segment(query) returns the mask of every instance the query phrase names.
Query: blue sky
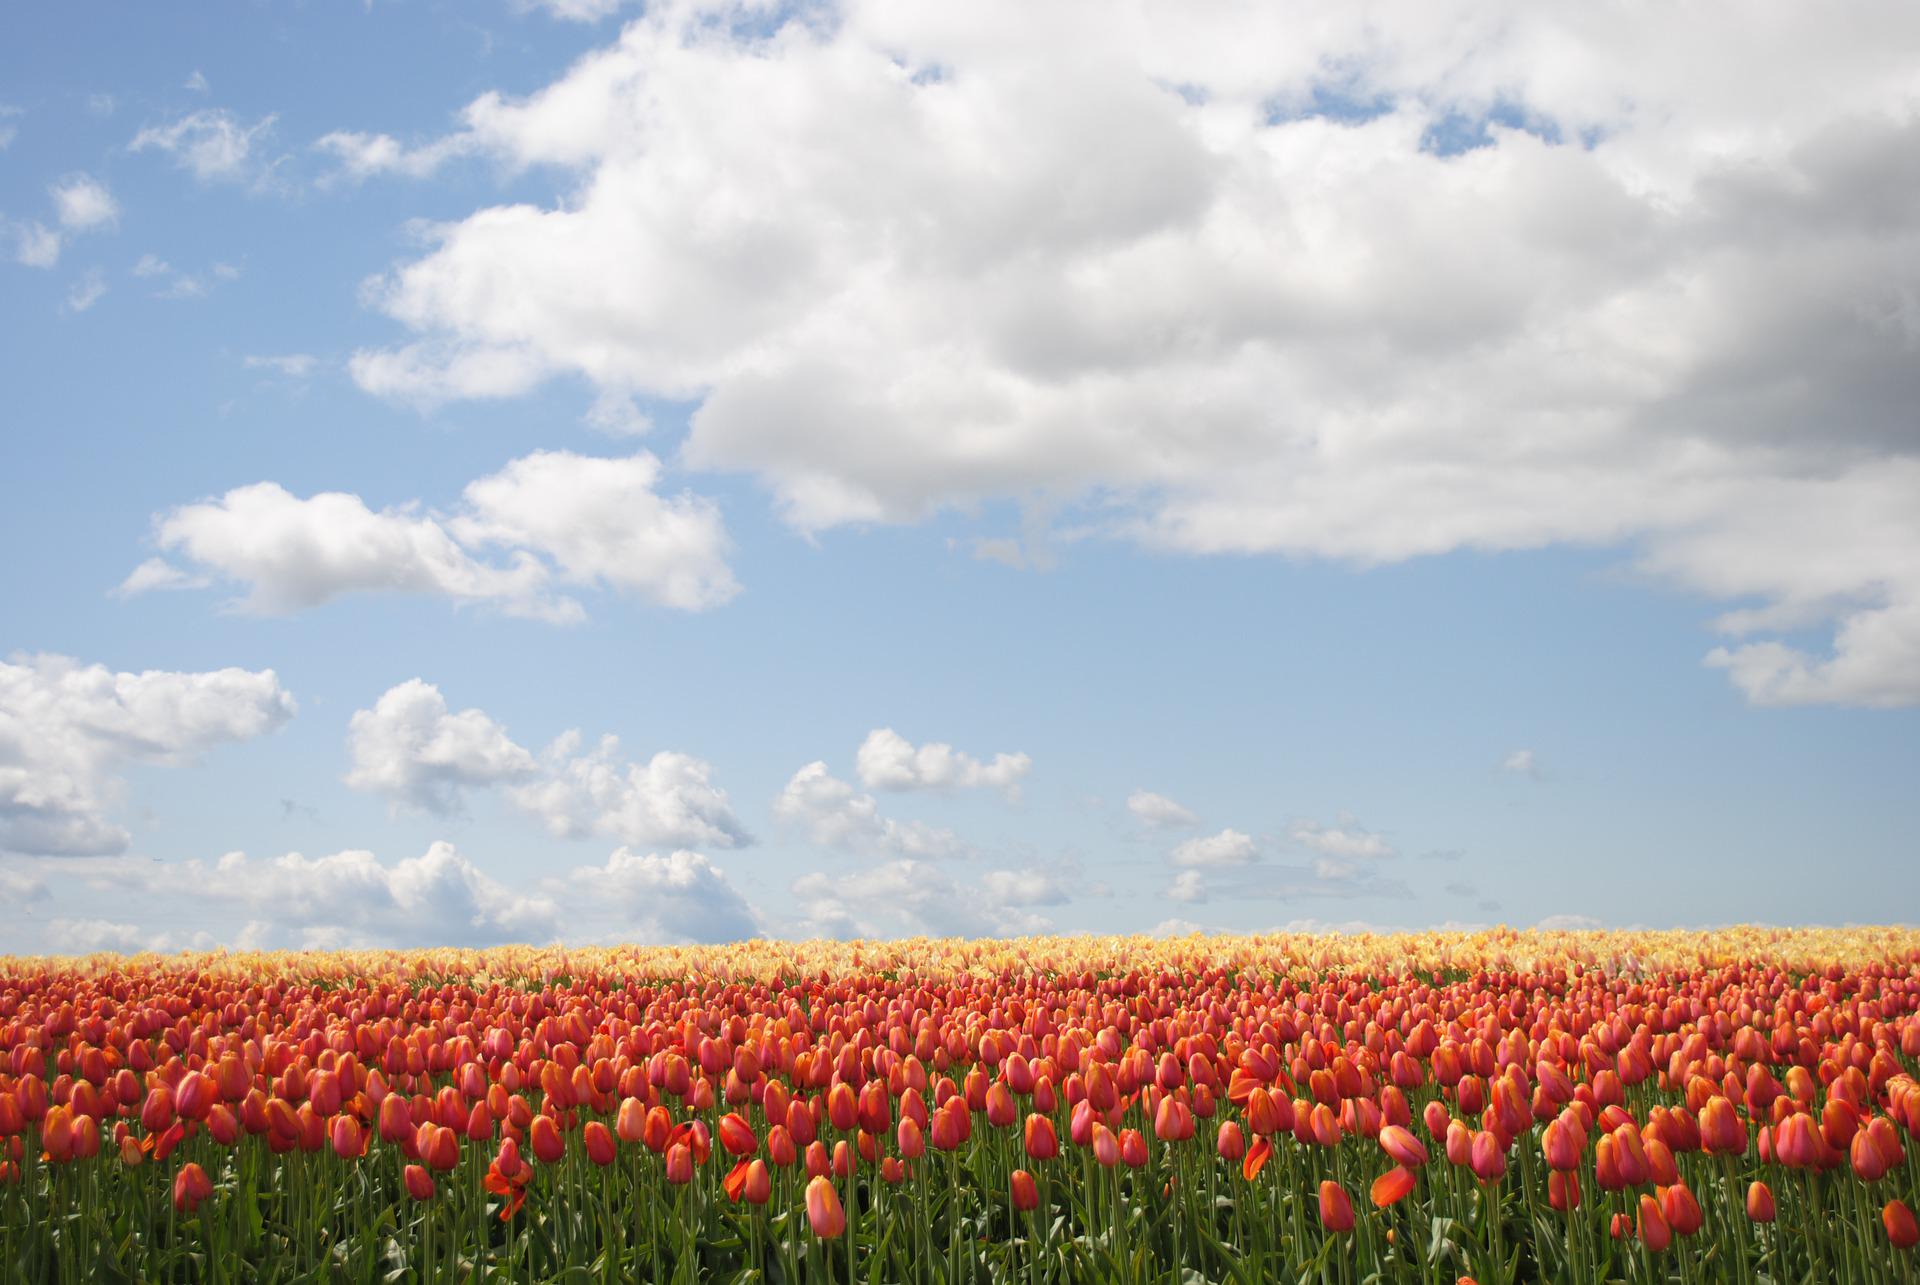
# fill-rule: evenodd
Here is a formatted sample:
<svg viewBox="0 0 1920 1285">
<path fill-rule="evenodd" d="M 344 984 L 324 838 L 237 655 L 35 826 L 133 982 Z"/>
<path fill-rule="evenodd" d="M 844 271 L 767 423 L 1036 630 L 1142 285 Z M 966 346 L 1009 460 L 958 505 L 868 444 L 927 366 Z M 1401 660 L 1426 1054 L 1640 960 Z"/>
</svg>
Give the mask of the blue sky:
<svg viewBox="0 0 1920 1285">
<path fill-rule="evenodd" d="M 1682 14 L 1561 30 L 1549 15 L 1426 6 L 1318 22 L 1273 6 L 1199 19 L 1177 8 L 968 16 L 897 6 L 776 9 L 555 0 L 549 4 L 258 6 L 93 18 L 29 9 L 0 18 L 0 345 L 7 355 L 0 656 L 0 950 L 468 942 L 1371 925 L 1910 921 L 1920 758 L 1920 288 L 1915 89 L 1901 39 L 1821 28 L 1783 8 L 1726 52 L 1740 76 L 1699 76 L 1687 55 L 1731 38 Z"/>
</svg>

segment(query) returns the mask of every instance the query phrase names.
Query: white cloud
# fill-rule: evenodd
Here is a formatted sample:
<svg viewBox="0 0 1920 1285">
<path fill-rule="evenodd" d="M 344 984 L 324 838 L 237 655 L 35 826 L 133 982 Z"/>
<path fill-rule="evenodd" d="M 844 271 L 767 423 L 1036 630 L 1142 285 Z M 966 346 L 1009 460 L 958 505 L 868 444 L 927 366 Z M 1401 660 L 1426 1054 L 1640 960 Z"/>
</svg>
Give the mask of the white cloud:
<svg viewBox="0 0 1920 1285">
<path fill-rule="evenodd" d="M 1137 790 L 1128 796 L 1126 803 L 1128 811 L 1142 823 L 1152 828 L 1179 829 L 1197 825 L 1200 819 L 1190 810 L 1169 797 L 1145 790 Z"/>
<path fill-rule="evenodd" d="M 444 815 L 459 808 L 463 789 L 529 778 L 535 771 L 534 756 L 511 740 L 504 728 L 476 708 L 451 714 L 438 688 L 415 677 L 386 691 L 371 710 L 357 710 L 351 718 L 348 742 L 352 766 L 344 781 L 352 788 L 384 793 L 397 802 Z"/>
<path fill-rule="evenodd" d="M 1173 917 L 1161 921 L 1148 931 L 1149 936 L 1161 938 L 1190 936 L 1202 932 L 1202 925 L 1192 920 L 1177 917 Z"/>
<path fill-rule="evenodd" d="M 622 8 L 625 0 L 515 0 L 518 7 L 529 10 L 538 9 L 557 19 L 568 21 L 592 23 L 601 20 Z"/>
<path fill-rule="evenodd" d="M 98 918 L 77 918 L 61 917 L 49 921 L 46 930 L 51 950 L 61 954 L 89 954 L 99 952 L 135 953 L 153 948 L 151 934 L 137 925 Z"/>
<path fill-rule="evenodd" d="M 465 490 L 466 509 L 451 520 L 448 528 L 468 547 L 534 548 L 552 560 L 564 582 L 582 585 L 604 584 L 631 591 L 665 605 L 695 612 L 724 604 L 739 591 L 725 558 L 728 542 L 720 513 L 714 502 L 687 492 L 668 498 L 656 493 L 660 462 L 645 451 L 620 459 L 585 457 L 558 451 L 541 451 L 512 461 L 500 472 L 470 484 Z"/>
<path fill-rule="evenodd" d="M 921 860 L 901 859 L 845 876 L 816 871 L 795 881 L 791 890 L 802 918 L 800 932 L 841 938 L 922 935 L 967 937 L 1025 935 L 1049 931 L 1052 922 L 1029 907 L 1061 903 L 1066 897 L 1051 879 L 1030 879 L 1029 872 L 988 872 L 976 882 L 954 878 L 942 868 Z"/>
<path fill-rule="evenodd" d="M 312 375 L 320 364 L 319 359 L 313 355 L 304 353 L 273 355 L 247 355 L 242 362 L 247 369 L 260 369 L 269 370 L 290 379 L 305 379 Z"/>
<path fill-rule="evenodd" d="M 592 752 L 579 754 L 580 734 L 571 730 L 555 740 L 538 758 L 511 739 L 504 727 L 476 707 L 452 714 L 436 686 L 415 677 L 386 691 L 372 708 L 352 715 L 348 741 L 352 767 L 345 779 L 349 787 L 383 794 L 402 804 L 445 815 L 460 808 L 466 789 L 505 786 L 513 804 L 539 819 L 558 838 L 609 837 L 630 845 L 737 847 L 753 841 L 734 814 L 726 792 L 713 783 L 711 765 L 685 753 L 661 751 L 645 762 L 623 761 L 616 736 L 604 736 Z"/>
<path fill-rule="evenodd" d="M 334 131 L 323 136 L 313 144 L 314 149 L 328 155 L 338 162 L 338 169 L 325 182 L 361 182 L 378 175 L 393 174 L 411 178 L 426 178 L 448 161 L 475 150 L 466 136 L 454 135 L 423 146 L 409 148 L 389 135 L 351 131 Z"/>
<path fill-rule="evenodd" d="M 852 785 L 833 776 L 823 762 L 815 761 L 798 770 L 773 803 L 775 819 L 800 830 L 812 843 L 848 851 L 922 859 L 967 855 L 968 847 L 951 830 L 916 821 L 904 822 L 880 815 L 874 796 L 857 792 Z"/>
<path fill-rule="evenodd" d="M 1506 772 L 1530 778 L 1538 778 L 1539 772 L 1534 753 L 1531 749 L 1518 749 L 1507 755 L 1502 762 L 1502 769 Z"/>
<path fill-rule="evenodd" d="M 931 790 L 942 791 L 960 788 L 994 788 L 1017 800 L 1020 780 L 1031 767 L 1031 758 L 1023 753 L 998 753 L 988 764 L 945 743 L 929 742 L 916 747 L 889 727 L 871 730 L 856 753 L 856 771 L 863 784 L 872 789 L 892 791 Z"/>
<path fill-rule="evenodd" d="M 1550 915 L 1540 920 L 1533 926 L 1540 931 L 1594 931 L 1602 929 L 1605 925 L 1599 920 L 1589 916 L 1569 913 Z"/>
<path fill-rule="evenodd" d="M 734 814 L 727 793 L 712 782 L 712 765 L 685 753 L 662 750 L 643 763 L 622 760 L 616 736 L 603 737 L 593 752 L 578 754 L 579 733 L 569 731 L 543 753 L 538 777 L 509 791 L 515 804 L 542 820 L 552 835 L 565 838 L 608 836 L 630 845 L 739 847 L 753 840 Z"/>
<path fill-rule="evenodd" d="M 1209 897 L 1203 874 L 1198 869 L 1188 869 L 1177 874 L 1170 885 L 1162 894 L 1166 899 L 1177 902 L 1192 904 L 1205 902 Z"/>
<path fill-rule="evenodd" d="M 17 136 L 18 130 L 16 118 L 24 114 L 23 109 L 8 104 L 0 103 L 0 151 L 6 150 Z"/>
<path fill-rule="evenodd" d="M 49 269 L 57 265 L 62 248 L 62 242 L 59 233 L 36 221 L 14 223 L 10 228 L 15 240 L 15 257 L 17 262 L 24 266 Z"/>
<path fill-rule="evenodd" d="M 961 22 L 942 10 L 854 3 L 720 22 L 701 4 L 651 5 L 612 42 L 528 97 L 480 96 L 450 138 L 513 167 L 556 166 L 572 179 L 553 205 L 494 205 L 436 229 L 431 247 L 380 282 L 375 301 L 415 338 L 355 359 L 363 386 L 399 398 L 506 396 L 571 373 L 610 389 L 698 401 L 684 452 L 689 465 L 752 473 L 799 528 L 918 518 L 996 498 L 1082 504 L 1089 528 L 1170 550 L 1317 556 L 1367 565 L 1453 551 L 1617 545 L 1678 586 L 1741 606 L 1713 660 L 1757 703 L 1920 701 L 1920 457 L 1909 408 L 1920 399 L 1920 188 L 1912 163 L 1920 127 L 1910 63 L 1920 10 L 1849 26 L 1808 8 L 1733 37 L 1705 15 L 1492 8 L 1460 2 L 1298 18 L 1277 10 L 1136 16 L 1081 5 Z M 1830 654 L 1801 653 L 1781 631 L 1835 627 Z M 601 0 L 572 0 L 576 17 L 604 13 Z"/>
<path fill-rule="evenodd" d="M 1381 836 L 1366 830 L 1344 817 L 1340 825 L 1330 827 L 1309 821 L 1296 822 L 1290 829 L 1289 836 L 1292 841 L 1336 862 L 1344 863 L 1357 859 L 1380 859 L 1396 855 L 1391 845 Z"/>
<path fill-rule="evenodd" d="M 623 846 L 611 854 L 604 867 L 575 867 L 565 886 L 566 898 L 584 913 L 613 914 L 613 940 L 651 944 L 672 944 L 738 941 L 764 935 L 759 915 L 705 855 L 689 851 L 640 855 Z"/>
<path fill-rule="evenodd" d="M 46 881 L 34 875 L 0 866 L 0 893 L 9 903 L 20 904 L 47 900 L 51 894 Z"/>
<path fill-rule="evenodd" d="M 235 488 L 221 497 L 175 508 L 156 520 L 155 542 L 199 571 L 244 585 L 241 609 L 273 615 L 313 607 L 347 593 L 387 591 L 426 593 L 494 605 L 509 614 L 560 622 L 580 620 L 585 612 L 574 598 L 553 591 L 556 583 L 627 590 L 665 606 L 694 610 L 720 605 L 739 590 L 725 559 L 728 538 L 713 503 L 691 495 L 663 498 L 652 490 L 660 465 L 645 452 L 621 460 L 585 457 L 563 452 L 537 452 L 467 486 L 461 507 L 445 517 L 410 505 L 374 511 L 357 495 L 327 491 L 302 500 L 271 481 Z M 145 566 L 121 588 L 131 594 L 158 581 Z M 498 547 L 500 560 L 482 561 L 475 553 Z"/>
<path fill-rule="evenodd" d="M 257 168 L 256 149 L 271 132 L 276 117 L 271 114 L 248 126 L 226 109 L 201 109 L 162 126 L 151 126 L 141 129 L 129 144 L 133 152 L 156 149 L 167 153 L 202 181 L 222 180 L 233 181 L 249 177 Z"/>
<path fill-rule="evenodd" d="M 104 274 L 98 267 L 89 269 L 76 279 L 67 292 L 63 301 L 63 309 L 70 314 L 83 313 L 92 307 L 109 291 Z"/>
<path fill-rule="evenodd" d="M 1215 867 L 1245 865 L 1256 859 L 1259 847 L 1250 835 L 1228 828 L 1213 835 L 1197 837 L 1182 842 L 1173 849 L 1171 858 L 1175 865 L 1189 867 Z"/>
<path fill-rule="evenodd" d="M 203 93 L 210 92 L 210 84 L 203 72 L 196 68 L 183 84 L 182 88 L 190 91 Z"/>
<path fill-rule="evenodd" d="M 349 850 L 311 859 L 297 852 L 270 859 L 253 859 L 235 851 L 211 863 L 192 862 L 150 878 L 170 888 L 191 885 L 197 898 L 217 905 L 232 906 L 255 917 L 246 935 L 250 945 L 315 947 L 473 945 L 550 941 L 560 929 L 560 914 L 552 897 L 509 890 L 446 842 L 436 842 L 421 856 L 385 865 L 371 851 Z"/>
<path fill-rule="evenodd" d="M 0 664 L 0 851 L 58 856 L 111 854 L 126 849 L 130 836 L 109 817 L 122 789 L 118 771 L 130 762 L 180 766 L 221 744 L 250 740 L 273 731 L 295 714 L 295 703 L 272 672 L 232 668 L 200 673 L 157 671 L 117 672 L 53 654 L 17 655 Z"/>
<path fill-rule="evenodd" d="M 85 174 L 76 174 L 60 181 L 49 189 L 61 227 L 73 232 L 84 232 L 114 225 L 118 217 L 118 206 L 110 191 L 103 183 Z"/>
</svg>

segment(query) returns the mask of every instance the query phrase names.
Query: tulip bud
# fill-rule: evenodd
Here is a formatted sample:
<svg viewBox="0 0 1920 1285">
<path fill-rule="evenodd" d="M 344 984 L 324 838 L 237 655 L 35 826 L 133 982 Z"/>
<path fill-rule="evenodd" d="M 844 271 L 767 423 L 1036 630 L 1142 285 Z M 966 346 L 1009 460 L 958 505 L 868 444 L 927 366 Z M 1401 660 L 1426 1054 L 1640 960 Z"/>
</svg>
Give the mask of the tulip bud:
<svg viewBox="0 0 1920 1285">
<path fill-rule="evenodd" d="M 403 1179 L 408 1195 L 414 1200 L 420 1202 L 431 1200 L 436 1195 L 436 1186 L 427 1169 L 418 1164 L 409 1164 L 404 1168 Z"/>
<path fill-rule="evenodd" d="M 1346 1191 L 1336 1181 L 1324 1180 L 1319 1187 L 1319 1209 L 1321 1222 L 1326 1229 L 1335 1233 L 1346 1233 L 1353 1229 L 1355 1222 L 1351 1201 Z"/>
<path fill-rule="evenodd" d="M 1015 1169 L 1010 1176 L 1011 1197 L 1013 1206 L 1019 1212 L 1031 1212 L 1038 1207 L 1039 1200 L 1036 1182 L 1032 1174 L 1023 1169 Z"/>
</svg>

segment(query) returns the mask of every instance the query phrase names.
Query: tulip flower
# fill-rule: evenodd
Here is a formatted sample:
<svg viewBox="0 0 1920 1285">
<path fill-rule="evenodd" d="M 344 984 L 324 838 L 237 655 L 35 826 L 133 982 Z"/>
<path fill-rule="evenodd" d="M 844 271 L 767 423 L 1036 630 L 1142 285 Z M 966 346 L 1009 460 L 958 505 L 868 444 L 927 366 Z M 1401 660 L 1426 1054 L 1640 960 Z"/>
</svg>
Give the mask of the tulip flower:
<svg viewBox="0 0 1920 1285">
<path fill-rule="evenodd" d="M 1036 1183 L 1032 1174 L 1023 1169 L 1014 1169 L 1010 1176 L 1011 1199 L 1014 1208 L 1021 1212 L 1030 1212 L 1038 1208 L 1039 1198 Z"/>
<path fill-rule="evenodd" d="M 805 1193 L 805 1204 L 810 1228 L 816 1237 L 826 1240 L 838 1238 L 845 1230 L 846 1218 L 837 1192 L 832 1182 L 824 1176 L 816 1176 L 809 1181 Z"/>
<path fill-rule="evenodd" d="M 1370 1196 L 1373 1204 L 1379 1208 L 1387 1208 L 1403 1199 L 1413 1191 L 1417 1180 L 1414 1171 L 1404 1165 L 1396 1165 L 1377 1177 L 1371 1185 Z"/>
<path fill-rule="evenodd" d="M 1319 1185 L 1319 1210 L 1321 1223 L 1328 1230 L 1337 1234 L 1350 1232 L 1355 1224 L 1354 1214 L 1348 1193 L 1336 1181 L 1324 1180 Z"/>
<path fill-rule="evenodd" d="M 1915 1213 L 1902 1201 L 1894 1198 L 1885 1205 L 1882 1212 L 1882 1223 L 1889 1240 L 1896 1249 L 1910 1250 L 1920 1241 L 1920 1225 L 1916 1224 Z"/>
<path fill-rule="evenodd" d="M 583 1146 L 589 1161 L 598 1167 L 606 1167 L 614 1162 L 616 1155 L 614 1136 L 604 1123 L 599 1121 L 589 1121 L 583 1129 Z"/>
<path fill-rule="evenodd" d="M 1381 1127 L 1377 1136 L 1380 1147 L 1396 1165 L 1409 1168 L 1418 1168 L 1428 1161 L 1428 1152 L 1407 1127 L 1388 1124 Z"/>
<path fill-rule="evenodd" d="M 1755 1181 L 1750 1184 L 1745 1201 L 1746 1212 L 1749 1220 L 1758 1223 L 1770 1223 L 1775 1220 L 1776 1212 L 1775 1200 L 1768 1185 L 1762 1181 Z"/>
<path fill-rule="evenodd" d="M 212 1196 L 213 1189 L 210 1179 L 199 1163 L 190 1162 L 182 1166 L 177 1174 L 173 1186 L 173 1201 L 175 1209 L 184 1216 L 191 1216 L 200 1204 Z"/>
<path fill-rule="evenodd" d="M 1052 1119 L 1037 1113 L 1027 1115 L 1024 1127 L 1024 1144 L 1027 1156 L 1036 1161 L 1052 1160 L 1059 1155 L 1059 1145 Z"/>
<path fill-rule="evenodd" d="M 1641 1194 L 1638 1203 L 1638 1236 L 1650 1251 L 1657 1253 L 1664 1251 L 1670 1245 L 1672 1232 L 1659 1203 L 1652 1195 Z"/>
<path fill-rule="evenodd" d="M 1227 1121 L 1220 1125 L 1216 1138 L 1216 1151 L 1220 1158 L 1230 1163 L 1239 1161 L 1245 1153 L 1246 1147 L 1242 1130 L 1237 1122 Z"/>
<path fill-rule="evenodd" d="M 408 1164 L 403 1171 L 403 1182 L 408 1195 L 417 1202 L 423 1202 L 433 1199 L 436 1193 L 436 1187 L 433 1179 L 423 1166 L 416 1164 Z"/>
</svg>

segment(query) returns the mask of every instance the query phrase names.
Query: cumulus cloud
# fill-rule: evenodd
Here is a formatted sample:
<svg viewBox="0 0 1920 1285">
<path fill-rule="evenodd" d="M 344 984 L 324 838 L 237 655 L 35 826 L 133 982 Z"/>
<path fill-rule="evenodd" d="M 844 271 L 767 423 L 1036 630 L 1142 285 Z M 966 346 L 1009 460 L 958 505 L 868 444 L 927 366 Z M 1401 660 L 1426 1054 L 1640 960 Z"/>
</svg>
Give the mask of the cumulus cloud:
<svg viewBox="0 0 1920 1285">
<path fill-rule="evenodd" d="M 642 763 L 624 760 L 616 736 L 604 736 L 592 751 L 580 753 L 581 733 L 568 730 L 537 757 L 512 739 L 505 728 L 477 707 L 452 714 L 438 688 L 416 677 L 387 690 L 372 707 L 353 714 L 347 739 L 352 766 L 345 779 L 349 787 L 387 795 L 393 802 L 444 815 L 459 809 L 467 789 L 501 786 L 513 804 L 541 821 L 558 838 L 609 837 L 626 844 L 677 847 L 737 847 L 753 841 L 734 814 L 726 792 L 713 783 L 711 765 L 688 754 L 663 750 Z"/>
<path fill-rule="evenodd" d="M 802 917 L 801 932 L 841 938 L 925 935 L 969 937 L 1023 935 L 1049 931 L 1052 922 L 1031 907 L 1064 903 L 1066 895 L 1055 880 L 1026 871 L 993 871 L 977 878 L 956 878 L 940 867 L 922 860 L 900 859 L 844 877 L 818 871 L 796 880 L 790 889 Z"/>
<path fill-rule="evenodd" d="M 1177 865 L 1187 867 L 1216 867 L 1245 865 L 1254 861 L 1258 854 L 1258 845 L 1250 835 L 1229 828 L 1212 835 L 1198 837 L 1184 841 L 1172 849 L 1171 860 Z"/>
<path fill-rule="evenodd" d="M 1811 9 L 1741 34 L 1688 9 L 1600 16 L 1459 2 L 1317 20 L 1223 11 L 1117 22 L 1101 8 L 1061 7 L 1037 24 L 859 2 L 721 23 L 706 4 L 651 5 L 612 42 L 529 96 L 481 95 L 445 142 L 571 179 L 554 204 L 496 204 L 436 228 L 431 246 L 377 283 L 375 303 L 414 333 L 402 345 L 360 353 L 352 369 L 366 388 L 399 398 L 504 397 L 566 374 L 621 391 L 695 400 L 685 460 L 758 477 L 797 528 L 907 521 L 996 498 L 1080 504 L 1087 527 L 1165 550 L 1317 556 L 1367 565 L 1459 550 L 1621 546 L 1646 572 L 1734 606 L 1711 660 L 1755 703 L 1904 704 L 1920 697 L 1920 447 L 1909 408 L 1920 398 L 1915 97 L 1906 51 L 1920 36 L 1920 11 L 1843 29 Z M 600 16 L 611 0 L 552 0 L 578 17 Z M 1831 627 L 1831 647 L 1809 648 L 1784 634 Z"/>
<path fill-rule="evenodd" d="M 15 241 L 15 261 L 24 266 L 49 269 L 57 266 L 63 243 L 58 232 L 36 221 L 13 223 L 9 229 Z"/>
<path fill-rule="evenodd" d="M 604 866 L 575 868 L 565 886 L 565 895 L 602 917 L 611 911 L 615 916 L 612 939 L 650 944 L 710 943 L 749 939 L 763 934 L 760 917 L 706 855 L 690 851 L 639 854 L 624 846 L 611 854 Z"/>
<path fill-rule="evenodd" d="M 894 791 L 965 789 L 987 787 L 999 789 L 1011 799 L 1019 797 L 1019 782 L 1031 766 L 1031 758 L 1023 753 L 998 753 L 988 764 L 945 743 L 927 742 L 917 747 L 889 727 L 872 730 L 856 752 L 856 770 L 861 782 L 871 789 Z"/>
<path fill-rule="evenodd" d="M 50 895 L 50 891 L 44 879 L 26 872 L 0 866 L 0 891 L 10 903 L 19 904 L 46 900 Z"/>
<path fill-rule="evenodd" d="M 130 763 L 184 766 L 216 746 L 253 739 L 272 732 L 295 714 L 295 703 L 272 672 L 230 668 L 208 672 L 117 672 L 62 656 L 17 654 L 0 664 L 0 851 L 57 856 L 89 856 L 123 852 L 131 838 L 110 816 L 124 786 L 118 772 Z"/>
<path fill-rule="evenodd" d="M 297 852 L 270 859 L 254 859 L 236 851 L 211 862 L 191 862 L 149 878 L 164 889 L 192 888 L 196 898 L 252 916 L 238 942 L 255 947 L 305 947 L 479 945 L 551 941 L 559 929 L 559 910 L 552 897 L 511 890 L 483 871 L 447 842 L 434 842 L 423 855 L 386 864 L 369 851 L 349 850 L 311 859 Z"/>
<path fill-rule="evenodd" d="M 1182 903 L 1201 903 L 1207 901 L 1208 893 L 1203 874 L 1198 869 L 1190 869 L 1178 873 L 1162 895 L 1169 900 Z"/>
<path fill-rule="evenodd" d="M 458 809 L 463 789 L 530 777 L 536 768 L 533 756 L 511 740 L 505 729 L 476 707 L 452 714 L 438 688 L 415 677 L 384 692 L 372 709 L 356 711 L 350 721 L 348 742 L 352 766 L 344 781 L 352 788 L 382 793 L 401 803 L 444 815 Z"/>
<path fill-rule="evenodd" d="M 968 847 L 949 829 L 882 816 L 873 795 L 859 792 L 851 784 L 832 775 L 824 762 L 816 761 L 799 769 L 773 802 L 775 819 L 802 832 L 812 843 L 853 852 L 923 859 L 967 855 Z"/>
<path fill-rule="evenodd" d="M 1145 790 L 1137 790 L 1128 796 L 1126 803 L 1128 811 L 1143 824 L 1153 828 L 1178 829 L 1197 825 L 1199 819 L 1193 812 L 1169 797 Z"/>
<path fill-rule="evenodd" d="M 137 152 L 153 149 L 167 154 L 202 181 L 236 181 L 256 176 L 259 166 L 257 151 L 270 134 L 276 117 L 271 114 L 248 126 L 226 109 L 201 109 L 163 125 L 143 127 L 131 141 L 130 150 Z"/>
<path fill-rule="evenodd" d="M 616 736 L 605 736 L 591 752 L 579 754 L 580 734 L 571 731 L 556 740 L 542 755 L 538 777 L 508 791 L 515 804 L 542 820 L 551 834 L 563 838 L 610 837 L 632 845 L 692 846 L 734 848 L 753 841 L 735 815 L 726 792 L 712 782 L 712 765 L 688 754 L 662 750 L 643 762 L 623 759 Z"/>
<path fill-rule="evenodd" d="M 163 513 L 156 521 L 154 543 L 202 574 L 243 585 L 240 609 L 265 614 L 285 614 L 355 592 L 412 592 L 492 605 L 509 614 L 565 623 L 585 618 L 583 606 L 559 587 L 608 588 L 688 611 L 719 606 L 739 591 L 726 560 L 728 541 L 718 509 L 710 500 L 688 494 L 666 497 L 655 492 L 660 463 L 646 451 L 621 459 L 544 451 L 512 461 L 499 472 L 469 484 L 459 507 L 444 516 L 410 504 L 375 511 L 353 493 L 323 492 L 301 499 L 274 482 L 256 483 Z M 167 585 L 162 572 L 147 563 L 120 587 L 125 594 Z"/>
<path fill-rule="evenodd" d="M 61 227 L 74 232 L 88 231 L 113 225 L 118 219 L 118 205 L 105 184 L 85 174 L 76 174 L 60 181 L 49 189 Z"/>
</svg>

